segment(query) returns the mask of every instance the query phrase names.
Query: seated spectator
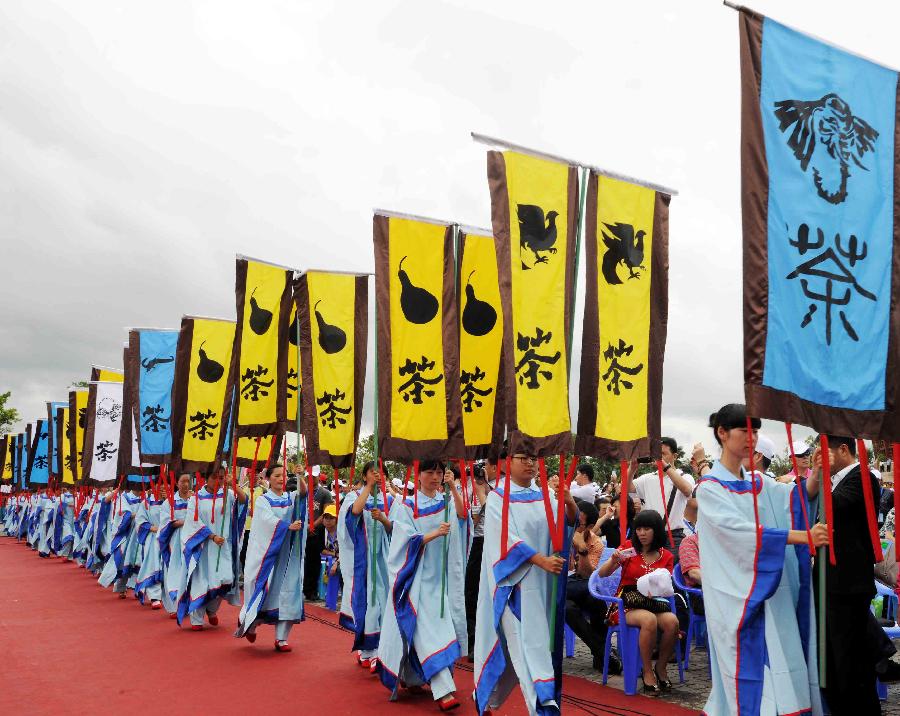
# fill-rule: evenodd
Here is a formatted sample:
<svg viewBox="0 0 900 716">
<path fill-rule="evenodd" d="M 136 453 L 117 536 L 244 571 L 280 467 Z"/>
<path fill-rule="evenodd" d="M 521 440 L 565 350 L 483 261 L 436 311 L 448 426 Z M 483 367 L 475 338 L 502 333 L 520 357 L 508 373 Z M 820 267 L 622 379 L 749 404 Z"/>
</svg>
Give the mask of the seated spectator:
<svg viewBox="0 0 900 716">
<path fill-rule="evenodd" d="M 895 524 L 895 511 L 893 506 L 887 513 L 880 529 L 880 537 L 893 541 L 894 540 Z"/>
<path fill-rule="evenodd" d="M 579 519 L 573 538 L 574 571 L 568 576 L 565 615 L 565 622 L 572 630 L 589 648 L 593 657 L 593 667 L 601 671 L 607 631 L 606 616 L 607 607 L 605 602 L 594 597 L 588 589 L 588 579 L 597 568 L 603 549 L 602 540 L 592 530 L 598 519 L 598 510 L 593 504 L 583 501 L 576 501 L 579 511 Z M 617 655 L 614 651 L 610 654 L 609 671 L 615 674 L 621 673 L 621 664 Z"/>
<path fill-rule="evenodd" d="M 594 482 L 594 468 L 589 464 L 583 463 L 578 465 L 573 482 L 569 489 L 572 496 L 576 501 L 581 500 L 593 504 L 595 501 L 600 491 L 599 485 Z"/>
<path fill-rule="evenodd" d="M 666 530 L 662 517 L 655 510 L 644 510 L 634 518 L 634 540 L 625 542 L 599 569 L 598 574 L 602 577 L 608 576 L 621 566 L 620 584 L 617 593 L 625 605 L 627 625 L 640 628 L 639 649 L 643 668 L 642 679 L 644 690 L 653 693 L 671 689 L 672 685 L 667 676 L 667 665 L 674 651 L 679 629 L 678 620 L 667 602 L 646 597 L 637 590 L 638 579 L 644 575 L 661 568 L 671 572 L 675 566 L 672 553 L 663 547 L 667 539 Z M 618 623 L 618 610 L 611 607 L 609 614 L 609 624 Z M 655 668 L 652 661 L 653 650 L 656 645 L 658 632 L 661 632 Z M 628 556 L 626 551 L 633 547 L 635 554 Z"/>
<path fill-rule="evenodd" d="M 685 531 L 688 533 L 681 542 L 680 562 L 682 575 L 687 586 L 694 587 L 700 587 L 702 583 L 699 553 L 699 541 L 695 526 L 697 517 L 697 497 L 691 497 L 685 506 L 684 515 Z"/>
<path fill-rule="evenodd" d="M 615 495 L 599 518 L 593 529 L 594 533 L 603 537 L 608 548 L 618 548 L 620 544 L 620 536 L 619 517 L 620 501 L 619 496 Z M 636 513 L 636 508 L 633 500 L 628 500 L 628 508 L 626 538 L 630 538 Z"/>
</svg>

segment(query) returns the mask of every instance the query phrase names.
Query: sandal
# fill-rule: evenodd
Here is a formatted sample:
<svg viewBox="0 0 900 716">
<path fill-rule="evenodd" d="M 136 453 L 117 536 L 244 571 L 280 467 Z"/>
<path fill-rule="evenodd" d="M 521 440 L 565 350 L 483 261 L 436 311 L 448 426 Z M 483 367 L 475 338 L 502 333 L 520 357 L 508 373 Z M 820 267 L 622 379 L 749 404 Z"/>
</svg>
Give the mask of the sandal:
<svg viewBox="0 0 900 716">
<path fill-rule="evenodd" d="M 292 647 L 285 641 L 275 641 L 275 650 L 279 652 L 283 652 L 284 653 L 292 651 Z"/>
<path fill-rule="evenodd" d="M 668 691 L 672 689 L 673 685 L 671 681 L 664 677 L 660 675 L 656 669 L 654 669 L 655 676 L 657 677 L 658 686 L 661 691 Z"/>
<path fill-rule="evenodd" d="M 450 711 L 459 707 L 461 703 L 456 699 L 455 695 L 451 695 L 438 701 L 438 705 L 441 711 L 444 712 Z"/>
<path fill-rule="evenodd" d="M 661 692 L 661 687 L 657 684 L 649 684 L 645 682 L 642 674 L 641 681 L 643 686 L 643 690 L 649 693 L 657 694 Z"/>
<path fill-rule="evenodd" d="M 207 613 L 207 619 L 210 625 L 215 626 L 219 625 L 219 619 L 217 615 L 215 614 L 211 614 Z"/>
</svg>

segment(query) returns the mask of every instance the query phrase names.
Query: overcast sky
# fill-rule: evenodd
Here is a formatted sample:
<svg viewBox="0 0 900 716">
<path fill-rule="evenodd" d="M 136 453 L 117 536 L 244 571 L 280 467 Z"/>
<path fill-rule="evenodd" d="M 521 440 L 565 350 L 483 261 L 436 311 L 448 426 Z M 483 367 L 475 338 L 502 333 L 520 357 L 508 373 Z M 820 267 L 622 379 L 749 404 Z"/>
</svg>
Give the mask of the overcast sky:
<svg viewBox="0 0 900 716">
<path fill-rule="evenodd" d="M 716 1 L 595 3 L 534 1 L 254 2 L 163 0 L 144 2 L 3 0 L 0 17 L 0 391 L 13 390 L 13 403 L 28 421 L 44 413 L 44 401 L 64 398 L 70 381 L 87 379 L 91 363 L 119 367 L 126 326 L 178 327 L 182 313 L 234 317 L 234 253 L 241 253 L 293 266 L 372 271 L 371 209 L 381 207 L 490 226 L 484 147 L 470 142 L 469 131 L 478 131 L 678 188 L 670 210 L 670 302 L 662 430 L 683 442 L 711 441 L 705 418 L 723 403 L 742 400 L 738 15 Z M 845 2 L 758 0 L 752 7 L 783 22 L 900 68 L 895 32 L 900 11 L 875 0 L 859 1 L 848 14 Z M 784 442 L 781 425 L 765 426 L 780 448 Z M 579 358 L 573 358 L 573 406 Z M 372 424 L 369 394 L 363 429 Z"/>
</svg>

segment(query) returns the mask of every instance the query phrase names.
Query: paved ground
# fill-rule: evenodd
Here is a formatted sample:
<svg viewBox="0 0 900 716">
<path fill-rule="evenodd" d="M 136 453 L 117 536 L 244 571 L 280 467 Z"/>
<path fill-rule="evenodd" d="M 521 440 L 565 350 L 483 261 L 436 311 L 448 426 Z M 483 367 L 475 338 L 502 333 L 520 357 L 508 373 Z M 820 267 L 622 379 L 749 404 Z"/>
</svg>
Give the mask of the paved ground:
<svg viewBox="0 0 900 716">
<path fill-rule="evenodd" d="M 670 664 L 669 675 L 674 685 L 674 689 L 664 696 L 657 697 L 684 707 L 699 710 L 703 708 L 710 688 L 710 682 L 707 670 L 706 650 L 692 651 L 690 669 L 685 672 L 685 684 L 677 684 L 677 668 Z M 592 668 L 592 661 L 589 649 L 577 638 L 575 654 L 571 659 L 564 659 L 564 672 L 600 683 L 603 675 Z M 889 689 L 887 702 L 883 703 L 883 716 L 900 716 L 900 684 L 893 684 Z M 608 681 L 608 685 L 619 689 L 623 688 L 622 677 L 611 676 Z M 899 650 L 900 642 L 895 642 Z"/>
</svg>

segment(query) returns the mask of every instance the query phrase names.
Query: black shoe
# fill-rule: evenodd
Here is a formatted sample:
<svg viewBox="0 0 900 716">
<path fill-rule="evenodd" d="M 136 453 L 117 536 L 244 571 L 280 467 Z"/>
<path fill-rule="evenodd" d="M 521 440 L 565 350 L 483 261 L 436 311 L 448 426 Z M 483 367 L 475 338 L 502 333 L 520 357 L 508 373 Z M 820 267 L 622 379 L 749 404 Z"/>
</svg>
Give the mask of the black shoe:
<svg viewBox="0 0 900 716">
<path fill-rule="evenodd" d="M 883 683 L 895 683 L 900 681 L 900 664 L 890 659 L 885 659 L 876 666 L 876 674 L 878 679 Z"/>
<path fill-rule="evenodd" d="M 614 675 L 621 675 L 623 668 L 620 660 L 615 652 L 611 651 L 608 664 L 608 673 Z M 598 671 L 603 672 L 603 656 L 593 656 L 593 668 Z"/>
</svg>

